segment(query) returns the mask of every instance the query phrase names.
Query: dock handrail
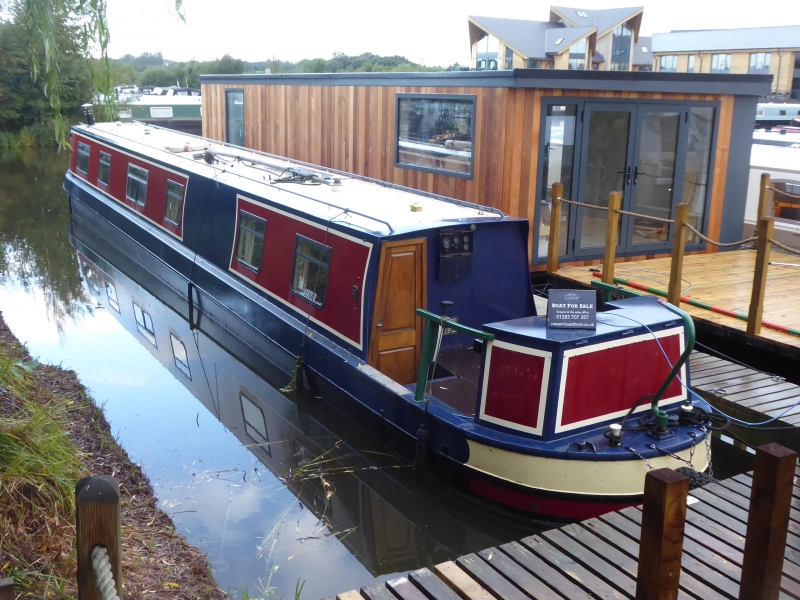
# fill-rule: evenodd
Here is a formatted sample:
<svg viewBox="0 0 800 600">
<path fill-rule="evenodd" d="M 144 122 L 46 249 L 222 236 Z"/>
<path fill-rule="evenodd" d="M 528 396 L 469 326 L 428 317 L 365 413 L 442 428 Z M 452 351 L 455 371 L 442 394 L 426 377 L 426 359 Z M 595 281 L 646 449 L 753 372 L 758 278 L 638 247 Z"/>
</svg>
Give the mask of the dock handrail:
<svg viewBox="0 0 800 600">
<path fill-rule="evenodd" d="M 439 315 L 420 308 L 416 309 L 416 315 L 426 320 L 425 324 L 419 370 L 415 394 L 415 401 L 420 402 L 423 398 L 429 367 L 433 363 L 438 350 L 440 338 L 440 332 L 446 327 L 467 335 L 487 341 L 492 341 L 496 338 L 494 334 L 463 325 L 445 316 Z"/>
<path fill-rule="evenodd" d="M 762 327 L 800 337 L 800 330 L 762 319 L 768 270 L 770 263 L 800 268 L 800 264 L 770 262 L 770 251 L 773 246 L 785 252 L 800 256 L 800 248 L 791 247 L 774 239 L 775 218 L 768 216 L 773 192 L 793 196 L 772 186 L 770 174 L 762 173 L 761 177 L 756 229 L 750 237 L 735 242 L 723 242 L 712 239 L 689 223 L 689 206 L 683 202 L 676 206 L 674 219 L 669 219 L 631 212 L 619 208 L 619 192 L 610 192 L 608 206 L 593 205 L 563 198 L 563 184 L 553 183 L 551 189 L 552 200 L 547 261 L 547 273 L 553 276 L 559 269 L 559 235 L 561 203 L 607 212 L 605 252 L 601 274 L 596 272 L 595 276 L 600 277 L 605 285 L 601 287 L 608 295 L 623 290 L 613 284 L 623 285 L 664 297 L 675 307 L 683 303 L 699 308 L 726 315 L 747 322 L 746 335 L 752 337 L 760 336 Z M 720 248 L 732 248 L 754 244 L 756 252 L 751 298 L 748 313 L 743 313 L 709 304 L 682 294 L 681 290 L 686 236 L 688 231 L 707 243 Z M 645 218 L 664 223 L 673 227 L 673 235 L 668 289 L 662 290 L 614 276 L 616 257 L 617 228 L 619 215 Z"/>
</svg>

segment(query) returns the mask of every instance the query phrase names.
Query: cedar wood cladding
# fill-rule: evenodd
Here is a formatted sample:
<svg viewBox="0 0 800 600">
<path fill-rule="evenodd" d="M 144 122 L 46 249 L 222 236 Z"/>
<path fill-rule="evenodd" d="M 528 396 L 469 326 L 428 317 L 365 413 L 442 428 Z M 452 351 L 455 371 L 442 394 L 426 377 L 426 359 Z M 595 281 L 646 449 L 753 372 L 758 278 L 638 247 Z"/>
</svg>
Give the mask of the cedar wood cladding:
<svg viewBox="0 0 800 600">
<path fill-rule="evenodd" d="M 719 239 L 730 143 L 734 99 L 733 95 L 490 87 L 429 87 L 326 85 L 206 84 L 202 83 L 203 137 L 225 141 L 225 89 L 244 89 L 246 146 L 266 152 L 497 208 L 510 215 L 525 218 L 533 225 L 536 196 L 536 179 L 539 157 L 542 98 L 563 96 L 585 98 L 630 98 L 670 100 L 703 100 L 721 102 L 708 233 L 712 239 Z M 473 94 L 477 99 L 474 150 L 474 175 L 472 180 L 394 167 L 396 97 L 397 93 Z M 532 253 L 532 235 L 529 241 L 529 258 Z M 716 247 L 709 246 L 707 252 L 716 252 Z"/>
</svg>

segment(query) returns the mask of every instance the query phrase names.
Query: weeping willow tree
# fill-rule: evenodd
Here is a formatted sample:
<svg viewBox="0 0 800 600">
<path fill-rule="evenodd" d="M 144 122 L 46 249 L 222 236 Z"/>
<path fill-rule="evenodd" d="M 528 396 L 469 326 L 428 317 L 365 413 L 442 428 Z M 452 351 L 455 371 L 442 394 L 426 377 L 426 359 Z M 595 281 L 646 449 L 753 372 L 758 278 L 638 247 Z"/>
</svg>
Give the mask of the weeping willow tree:
<svg viewBox="0 0 800 600">
<path fill-rule="evenodd" d="M 110 60 L 108 54 L 109 35 L 106 0 L 0 0 L 0 7 L 6 15 L 12 15 L 27 31 L 27 50 L 31 75 L 34 82 L 41 82 L 42 88 L 52 110 L 55 136 L 60 148 L 68 146 L 68 126 L 62 113 L 62 100 L 64 93 L 60 65 L 63 58 L 58 33 L 65 22 L 76 28 L 79 46 L 84 56 L 94 55 L 98 59 L 91 62 L 91 74 L 95 90 L 105 97 L 106 118 L 112 118 L 115 108 Z M 176 12 L 183 21 L 182 0 L 174 0 Z"/>
</svg>

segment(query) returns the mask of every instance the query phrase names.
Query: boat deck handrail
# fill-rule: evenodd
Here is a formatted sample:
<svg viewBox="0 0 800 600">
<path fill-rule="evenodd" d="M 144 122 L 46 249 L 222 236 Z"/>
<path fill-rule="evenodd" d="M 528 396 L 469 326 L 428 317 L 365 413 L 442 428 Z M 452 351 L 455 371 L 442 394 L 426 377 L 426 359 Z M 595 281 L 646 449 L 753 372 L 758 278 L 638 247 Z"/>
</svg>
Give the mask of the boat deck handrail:
<svg viewBox="0 0 800 600">
<path fill-rule="evenodd" d="M 476 210 L 480 213 L 485 212 L 493 213 L 504 219 L 508 216 L 499 209 L 453 198 L 384 181 L 358 174 L 351 173 L 302 161 L 296 159 L 285 157 L 254 149 L 242 147 L 237 145 L 188 133 L 177 132 L 168 128 L 132 120 L 131 123 L 137 123 L 143 126 L 161 130 L 171 133 L 181 133 L 182 135 L 246 152 L 271 158 L 281 160 L 301 166 L 315 169 L 349 178 L 371 183 L 390 189 L 406 192 L 462 207 Z M 188 160 L 192 160 L 184 156 Z"/>
</svg>

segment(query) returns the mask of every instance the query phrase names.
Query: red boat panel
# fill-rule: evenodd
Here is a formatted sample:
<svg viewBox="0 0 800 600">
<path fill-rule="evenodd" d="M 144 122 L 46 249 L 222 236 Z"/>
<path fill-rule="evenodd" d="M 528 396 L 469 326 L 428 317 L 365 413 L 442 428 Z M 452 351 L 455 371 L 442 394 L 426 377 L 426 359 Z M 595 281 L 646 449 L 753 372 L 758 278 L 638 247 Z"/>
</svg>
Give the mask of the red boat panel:
<svg viewBox="0 0 800 600">
<path fill-rule="evenodd" d="M 499 347 L 496 343 L 492 348 L 488 374 L 488 381 L 482 417 L 493 417 L 512 424 L 516 424 L 533 429 L 541 429 L 540 414 L 541 405 L 546 399 L 541 394 L 546 375 L 545 370 L 547 361 L 545 357 Z"/>
<path fill-rule="evenodd" d="M 261 269 L 257 272 L 236 260 L 236 238 L 232 247 L 230 269 L 277 298 L 310 316 L 317 322 L 361 348 L 362 342 L 363 283 L 372 245 L 358 242 L 334 230 L 318 226 L 294 216 L 238 196 L 238 208 L 261 218 L 267 221 Z M 295 243 L 297 234 L 331 247 L 330 263 L 326 301 L 321 308 L 305 298 L 292 292 L 291 286 L 295 256 Z M 237 233 L 239 216 L 237 209 Z"/>
<path fill-rule="evenodd" d="M 644 340 L 622 345 L 604 345 L 590 346 L 585 353 L 565 357 L 566 380 L 560 404 L 560 418 L 556 428 L 569 429 L 570 425 L 598 422 L 628 411 L 638 399 L 647 394 L 654 394 L 666 378 L 671 369 L 659 346 L 659 340 L 672 365 L 678 360 L 682 351 L 680 331 L 676 329 L 673 334 L 655 339 L 649 336 Z M 664 394 L 664 400 L 683 398 L 682 384 L 676 378 Z"/>
<path fill-rule="evenodd" d="M 185 175 L 128 154 L 85 137 L 74 135 L 70 169 L 77 176 L 97 189 L 106 193 L 122 204 L 140 214 L 149 221 L 182 240 L 183 215 L 188 179 Z M 129 163 L 148 171 L 146 199 L 144 207 L 126 198 L 126 193 Z M 177 226 L 166 220 L 165 216 L 167 184 L 168 179 L 185 187 L 179 222 Z M 100 151 L 111 155 L 111 162 L 108 187 L 97 183 Z M 84 175 L 76 169 L 76 161 L 78 142 L 89 145 L 90 153 L 88 174 Z"/>
<path fill-rule="evenodd" d="M 641 498 L 633 498 L 629 501 L 619 501 L 599 502 L 597 496 L 590 496 L 586 500 L 576 499 L 572 497 L 561 497 L 522 491 L 509 487 L 503 486 L 479 477 L 470 477 L 469 482 L 470 492 L 507 506 L 530 513 L 559 519 L 576 520 L 583 520 L 597 517 L 608 512 L 620 510 L 641 503 Z"/>
</svg>

